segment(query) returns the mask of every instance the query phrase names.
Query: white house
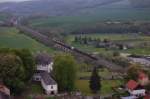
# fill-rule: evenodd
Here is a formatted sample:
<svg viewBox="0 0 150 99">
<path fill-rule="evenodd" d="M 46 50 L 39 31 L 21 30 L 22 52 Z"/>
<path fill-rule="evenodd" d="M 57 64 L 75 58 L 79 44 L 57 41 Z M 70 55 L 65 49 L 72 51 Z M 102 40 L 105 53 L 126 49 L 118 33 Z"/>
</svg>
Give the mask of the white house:
<svg viewBox="0 0 150 99">
<path fill-rule="evenodd" d="M 53 66 L 52 68 L 53 65 L 53 63 L 52 59 L 48 54 L 44 53 L 40 53 L 35 57 L 37 70 L 46 71 L 49 73 L 53 70 Z"/>
<path fill-rule="evenodd" d="M 44 89 L 46 93 L 46 94 L 51 95 L 57 94 L 58 87 L 56 81 L 47 73 L 49 72 L 44 72 L 42 73 L 41 74 L 41 82 L 42 86 Z"/>
<path fill-rule="evenodd" d="M 53 69 L 53 63 L 51 58 L 48 54 L 42 53 L 41 53 L 37 55 L 35 59 L 36 59 L 36 67 L 37 65 L 36 71 L 33 77 L 34 82 L 35 81 L 37 81 L 41 82 L 41 85 L 45 91 L 46 94 L 48 95 L 52 95 L 57 94 L 58 90 L 58 86 L 56 82 L 51 76 L 50 74 Z"/>
</svg>

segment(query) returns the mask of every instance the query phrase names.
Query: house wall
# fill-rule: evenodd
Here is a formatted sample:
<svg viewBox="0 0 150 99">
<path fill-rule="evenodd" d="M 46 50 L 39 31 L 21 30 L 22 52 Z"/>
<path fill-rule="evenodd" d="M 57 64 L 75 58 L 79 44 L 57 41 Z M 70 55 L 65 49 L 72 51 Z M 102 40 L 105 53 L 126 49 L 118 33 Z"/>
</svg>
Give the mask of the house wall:
<svg viewBox="0 0 150 99">
<path fill-rule="evenodd" d="M 40 74 L 37 73 L 33 75 L 33 80 L 36 81 L 41 81 L 41 77 Z"/>
<path fill-rule="evenodd" d="M 51 64 L 45 65 L 37 65 L 37 70 L 47 71 L 49 74 L 53 69 L 53 62 L 49 63 Z"/>
<path fill-rule="evenodd" d="M 131 93 L 129 94 L 139 96 L 144 96 L 146 91 L 145 89 L 141 89 L 139 90 L 135 90 L 131 91 Z"/>
<path fill-rule="evenodd" d="M 58 90 L 58 88 L 57 84 L 53 85 L 46 85 L 42 79 L 41 82 L 42 86 L 45 90 L 46 94 L 50 95 L 53 91 L 53 94 L 57 94 Z"/>
</svg>

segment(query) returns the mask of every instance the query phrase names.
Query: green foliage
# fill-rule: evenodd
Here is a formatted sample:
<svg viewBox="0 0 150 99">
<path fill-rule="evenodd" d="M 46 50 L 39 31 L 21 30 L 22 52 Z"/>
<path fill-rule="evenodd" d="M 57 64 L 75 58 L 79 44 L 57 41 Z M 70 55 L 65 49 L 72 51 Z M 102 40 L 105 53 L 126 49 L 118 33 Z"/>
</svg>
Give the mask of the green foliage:
<svg viewBox="0 0 150 99">
<path fill-rule="evenodd" d="M 90 79 L 90 85 L 89 86 L 93 93 L 97 93 L 101 88 L 101 80 L 99 75 L 98 74 L 97 68 L 94 68 L 93 73 L 92 71 L 92 75 Z"/>
<path fill-rule="evenodd" d="M 33 72 L 35 68 L 35 64 L 34 59 L 32 55 L 29 50 L 24 49 L 20 50 L 15 49 L 11 49 L 3 48 L 5 49 L 0 49 L 0 78 L 2 78 L 2 79 L 7 86 L 9 86 L 12 92 L 12 93 L 17 94 L 21 93 L 23 91 L 25 84 L 29 83 L 28 82 L 31 78 L 33 74 Z"/>
<path fill-rule="evenodd" d="M 127 78 L 126 76 L 127 80 L 132 80 L 130 79 L 137 80 L 139 72 L 142 71 L 141 67 L 138 65 L 134 64 L 130 66 L 127 71 Z"/>
<path fill-rule="evenodd" d="M 76 64 L 75 60 L 71 55 L 65 54 L 59 54 L 61 55 L 56 55 L 54 62 L 54 76 L 58 84 L 60 92 L 61 91 L 66 91 L 70 92 L 70 91 L 74 90 L 75 86 L 76 72 L 76 66 L 75 68 Z"/>
<path fill-rule="evenodd" d="M 26 76 L 26 80 L 30 80 L 31 76 L 32 76 L 35 69 L 35 63 L 34 58 L 30 51 L 26 49 L 21 49 L 23 50 L 15 50 L 15 53 L 23 60 L 23 64 L 25 71 Z"/>
<path fill-rule="evenodd" d="M 116 52 L 113 52 L 113 56 L 116 57 L 116 56 L 120 56 L 120 53 L 118 51 L 114 51 Z"/>
<path fill-rule="evenodd" d="M 24 81 L 25 77 L 25 73 L 22 60 L 20 59 L 22 58 L 20 58 L 14 54 L 8 54 L 4 53 L 6 54 L 0 54 L 0 77 L 7 86 L 10 87 L 11 91 L 15 93 L 20 93 L 24 87 L 25 85 Z"/>
</svg>

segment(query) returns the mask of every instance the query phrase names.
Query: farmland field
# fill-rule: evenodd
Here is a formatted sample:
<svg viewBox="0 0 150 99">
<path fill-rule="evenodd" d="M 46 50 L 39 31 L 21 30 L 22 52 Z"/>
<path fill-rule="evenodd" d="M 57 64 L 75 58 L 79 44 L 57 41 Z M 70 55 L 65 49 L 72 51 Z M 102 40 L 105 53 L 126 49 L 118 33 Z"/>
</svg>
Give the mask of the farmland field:
<svg viewBox="0 0 150 99">
<path fill-rule="evenodd" d="M 25 48 L 31 50 L 33 52 L 42 51 L 46 51 L 50 53 L 54 51 L 52 49 L 47 47 L 40 43 L 32 39 L 31 38 L 19 33 L 19 31 L 17 29 L 13 28 L 0 27 L 0 48 Z"/>
<path fill-rule="evenodd" d="M 114 50 L 105 50 L 105 48 L 97 48 L 89 45 L 79 44 L 74 42 L 74 40 L 75 36 L 88 37 L 95 38 L 93 39 L 97 38 L 96 39 L 98 38 L 102 40 L 107 39 L 118 42 L 122 42 L 122 41 L 126 43 L 131 43 L 135 45 L 140 44 L 144 42 L 146 42 L 150 43 L 150 37 L 148 36 L 141 35 L 133 33 L 133 34 L 128 33 L 124 34 L 120 34 L 116 33 L 112 34 L 108 34 L 104 33 L 105 34 L 98 34 L 93 33 L 89 34 L 75 35 L 70 35 L 65 38 L 66 42 L 71 45 L 75 47 L 80 48 L 82 50 L 89 52 L 105 53 L 107 52 L 110 53 Z M 146 54 L 150 54 L 150 47 L 146 47 L 148 48 L 138 48 L 128 49 L 123 51 L 119 50 L 117 51 L 123 52 L 135 54 L 141 54 L 139 55 L 143 54 L 141 55 L 145 54 L 148 55 Z"/>
</svg>

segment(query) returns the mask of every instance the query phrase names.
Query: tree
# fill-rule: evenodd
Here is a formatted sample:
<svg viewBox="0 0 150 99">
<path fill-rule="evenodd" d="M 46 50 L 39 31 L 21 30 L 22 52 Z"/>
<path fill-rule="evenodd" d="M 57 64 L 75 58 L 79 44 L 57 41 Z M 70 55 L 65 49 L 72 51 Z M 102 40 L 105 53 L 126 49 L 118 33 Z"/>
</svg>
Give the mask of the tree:
<svg viewBox="0 0 150 99">
<path fill-rule="evenodd" d="M 54 65 L 54 72 L 53 70 L 54 77 L 58 84 L 60 92 L 61 91 L 67 91 L 69 92 L 74 90 L 75 86 L 76 72 L 76 67 L 75 69 L 76 64 L 75 60 L 71 55 L 65 54 L 60 54 L 55 56 Z"/>
<path fill-rule="evenodd" d="M 2 80 L 3 80 L 5 84 L 9 86 L 12 92 L 12 93 L 17 94 L 21 93 L 22 92 L 25 85 L 26 84 L 28 83 L 31 78 L 32 78 L 35 67 L 35 62 L 33 57 L 29 50 L 23 49 L 22 50 L 20 49 L 16 50 L 18 49 L 11 49 L 3 48 L 5 49 L 0 49 L 0 78 L 2 78 Z"/>
<path fill-rule="evenodd" d="M 113 52 L 113 56 L 115 57 L 120 56 L 120 53 L 118 51 L 114 51 L 116 52 Z"/>
<path fill-rule="evenodd" d="M 10 88 L 13 93 L 20 93 L 24 87 L 25 85 L 24 81 L 25 75 L 25 73 L 23 67 L 23 63 L 21 59 L 17 56 L 14 54 L 0 54 L 0 77 L 5 84 Z"/>
<path fill-rule="evenodd" d="M 127 73 L 127 80 L 134 79 L 132 80 L 137 80 L 139 72 L 142 71 L 141 67 L 139 65 L 133 64 L 128 68 Z"/>
<path fill-rule="evenodd" d="M 94 68 L 92 74 L 91 78 L 90 79 L 90 85 L 89 86 L 93 93 L 97 93 L 101 88 L 101 80 L 99 75 L 98 74 L 97 68 Z"/>
<path fill-rule="evenodd" d="M 34 72 L 35 68 L 35 63 L 34 58 L 30 51 L 26 49 L 21 49 L 23 50 L 14 50 L 15 53 L 20 57 L 23 62 L 23 64 L 26 76 L 25 79 L 26 81 L 30 80 Z"/>
</svg>

